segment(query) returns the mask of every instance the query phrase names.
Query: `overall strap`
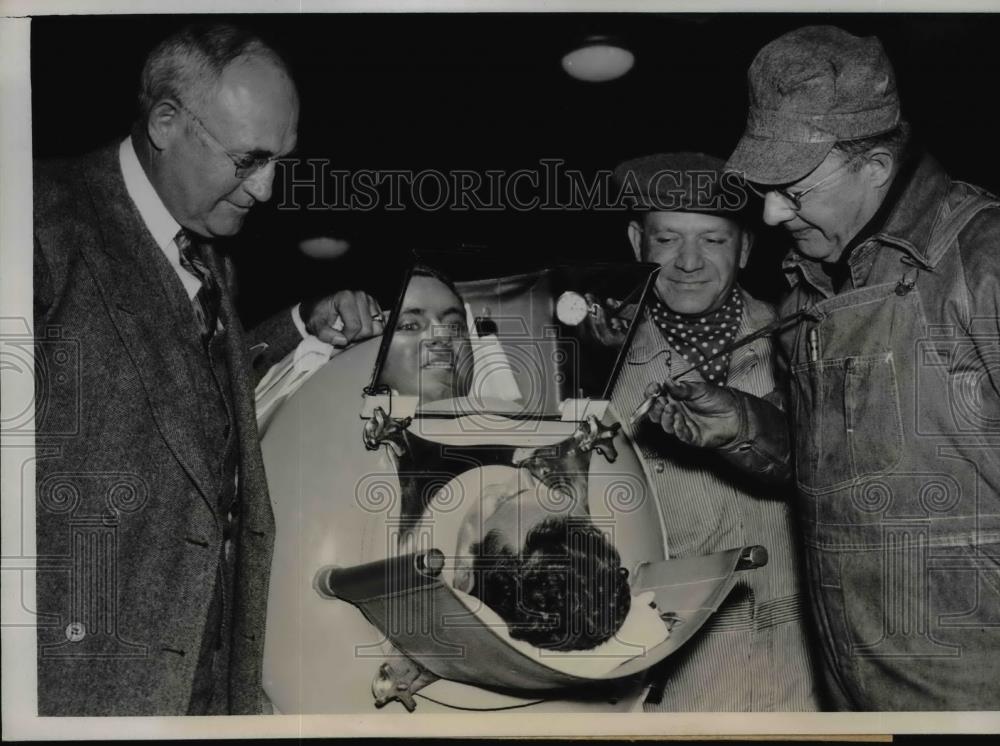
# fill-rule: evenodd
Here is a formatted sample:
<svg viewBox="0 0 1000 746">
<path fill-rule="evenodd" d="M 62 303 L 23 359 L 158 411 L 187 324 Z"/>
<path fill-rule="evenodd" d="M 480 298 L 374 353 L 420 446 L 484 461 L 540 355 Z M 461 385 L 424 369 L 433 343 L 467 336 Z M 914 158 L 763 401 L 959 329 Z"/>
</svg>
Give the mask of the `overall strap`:
<svg viewBox="0 0 1000 746">
<path fill-rule="evenodd" d="M 960 233 L 977 214 L 983 210 L 995 207 L 1000 207 L 1000 202 L 993 195 L 977 190 L 967 196 L 956 207 L 939 219 L 933 228 L 926 253 L 928 266 L 932 268 L 936 266 L 943 256 L 954 243 Z"/>
</svg>

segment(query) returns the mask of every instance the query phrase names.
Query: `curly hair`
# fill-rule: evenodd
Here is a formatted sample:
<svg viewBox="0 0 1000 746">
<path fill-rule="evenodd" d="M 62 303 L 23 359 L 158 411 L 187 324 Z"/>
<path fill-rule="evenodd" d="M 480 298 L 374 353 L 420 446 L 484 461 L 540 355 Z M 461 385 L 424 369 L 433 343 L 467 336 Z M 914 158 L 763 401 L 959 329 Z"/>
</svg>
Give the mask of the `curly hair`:
<svg viewBox="0 0 1000 746">
<path fill-rule="evenodd" d="M 474 585 L 471 593 L 499 614 L 508 625 L 511 637 L 545 649 L 566 651 L 591 649 L 610 639 L 623 624 L 631 603 L 627 569 L 621 566 L 619 553 L 600 530 L 588 520 L 562 516 L 547 519 L 529 532 L 519 553 L 506 544 L 500 532 L 493 530 L 472 547 Z"/>
<path fill-rule="evenodd" d="M 463 300 L 463 296 L 453 280 L 448 276 L 439 270 L 427 265 L 418 263 L 413 266 L 410 273 L 410 278 L 416 276 L 429 277 L 437 280 L 446 286 L 460 301 Z"/>
</svg>

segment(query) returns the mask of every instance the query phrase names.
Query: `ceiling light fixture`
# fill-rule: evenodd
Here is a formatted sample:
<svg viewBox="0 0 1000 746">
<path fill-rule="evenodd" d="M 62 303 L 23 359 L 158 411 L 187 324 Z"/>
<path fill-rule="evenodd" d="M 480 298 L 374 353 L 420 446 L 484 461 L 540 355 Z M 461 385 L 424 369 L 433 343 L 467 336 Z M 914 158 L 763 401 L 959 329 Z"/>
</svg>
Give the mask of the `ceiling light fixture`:
<svg viewBox="0 0 1000 746">
<path fill-rule="evenodd" d="M 562 59 L 563 69 L 571 76 L 579 80 L 590 82 L 602 82 L 616 79 L 627 73 L 634 66 L 634 54 L 615 40 L 606 36 L 591 36 L 586 38 L 578 48 L 566 54 Z"/>
</svg>

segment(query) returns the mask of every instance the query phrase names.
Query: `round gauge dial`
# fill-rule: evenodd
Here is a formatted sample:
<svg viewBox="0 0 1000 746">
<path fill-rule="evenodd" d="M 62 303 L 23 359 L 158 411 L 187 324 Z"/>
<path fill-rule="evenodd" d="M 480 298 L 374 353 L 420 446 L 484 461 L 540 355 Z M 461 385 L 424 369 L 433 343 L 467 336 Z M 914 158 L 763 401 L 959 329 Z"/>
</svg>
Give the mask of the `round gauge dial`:
<svg viewBox="0 0 1000 746">
<path fill-rule="evenodd" d="M 576 326 L 583 322 L 587 315 L 588 311 L 588 304 L 585 298 L 575 291 L 565 291 L 558 298 L 556 304 L 556 316 L 560 322 L 569 326 Z"/>
</svg>

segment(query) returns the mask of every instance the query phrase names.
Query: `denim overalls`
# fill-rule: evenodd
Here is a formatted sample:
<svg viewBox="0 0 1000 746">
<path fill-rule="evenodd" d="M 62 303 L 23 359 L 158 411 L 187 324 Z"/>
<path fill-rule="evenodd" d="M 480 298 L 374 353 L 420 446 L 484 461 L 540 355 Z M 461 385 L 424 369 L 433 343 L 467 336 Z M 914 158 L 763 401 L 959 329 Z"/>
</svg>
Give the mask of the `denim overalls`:
<svg viewBox="0 0 1000 746">
<path fill-rule="evenodd" d="M 812 306 L 813 315 L 781 339 L 790 360 L 791 400 L 799 507 L 813 607 L 834 706 L 841 709 L 886 710 L 953 709 L 998 709 L 1000 702 L 1000 407 L 995 383 L 1000 366 L 997 319 L 973 319 L 965 289 L 957 236 L 973 217 L 998 203 L 969 186 L 949 182 L 935 167 L 923 167 L 899 204 L 911 213 L 895 225 L 924 226 L 925 245 L 907 244 L 898 233 L 881 232 L 858 247 L 850 263 L 871 267 L 862 285 L 824 299 L 799 284 L 785 310 Z M 977 250 L 999 252 L 1000 246 L 981 246 Z M 924 196 L 937 196 L 931 212 Z"/>
</svg>

